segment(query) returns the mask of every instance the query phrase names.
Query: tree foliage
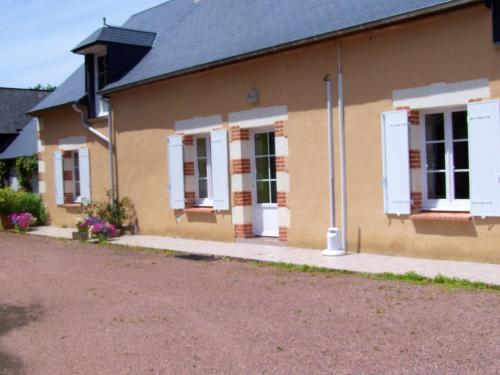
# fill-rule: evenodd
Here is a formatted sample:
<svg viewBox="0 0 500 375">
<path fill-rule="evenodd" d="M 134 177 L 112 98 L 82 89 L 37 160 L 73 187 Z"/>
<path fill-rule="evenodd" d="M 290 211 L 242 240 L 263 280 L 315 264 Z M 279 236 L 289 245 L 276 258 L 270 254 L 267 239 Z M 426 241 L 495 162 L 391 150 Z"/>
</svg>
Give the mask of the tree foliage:
<svg viewBox="0 0 500 375">
<path fill-rule="evenodd" d="M 31 181 L 33 177 L 37 172 L 38 168 L 38 160 L 36 154 L 31 156 L 25 156 L 17 158 L 15 167 L 16 171 L 16 176 L 18 180 L 19 185 L 22 190 L 30 192 L 32 191 Z"/>
<path fill-rule="evenodd" d="M 7 163 L 4 161 L 0 161 L 0 188 L 4 188 L 5 187 L 5 183 L 9 176 L 9 169 Z"/>
<path fill-rule="evenodd" d="M 39 83 L 32 87 L 30 87 L 30 89 L 40 91 L 44 90 L 49 91 L 54 91 L 57 87 L 53 85 L 49 84 L 43 85 Z"/>
</svg>

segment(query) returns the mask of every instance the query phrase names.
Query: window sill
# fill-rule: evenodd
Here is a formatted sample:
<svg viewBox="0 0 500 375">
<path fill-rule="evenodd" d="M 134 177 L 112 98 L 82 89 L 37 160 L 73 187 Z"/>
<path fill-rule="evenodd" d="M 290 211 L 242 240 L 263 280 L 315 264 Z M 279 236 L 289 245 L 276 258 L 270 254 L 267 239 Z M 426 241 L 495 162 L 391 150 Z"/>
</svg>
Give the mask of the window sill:
<svg viewBox="0 0 500 375">
<path fill-rule="evenodd" d="M 60 207 L 65 208 L 78 208 L 82 207 L 82 204 L 80 203 L 70 203 L 66 204 L 60 205 Z"/>
<path fill-rule="evenodd" d="M 213 209 L 213 207 L 194 207 L 190 208 L 186 208 L 182 210 L 185 213 L 212 213 L 216 210 Z"/>
<path fill-rule="evenodd" d="M 472 220 L 472 215 L 468 212 L 433 212 L 427 211 L 429 212 L 423 212 L 412 214 L 408 217 L 413 221 L 442 221 L 463 222 L 467 222 Z"/>
</svg>

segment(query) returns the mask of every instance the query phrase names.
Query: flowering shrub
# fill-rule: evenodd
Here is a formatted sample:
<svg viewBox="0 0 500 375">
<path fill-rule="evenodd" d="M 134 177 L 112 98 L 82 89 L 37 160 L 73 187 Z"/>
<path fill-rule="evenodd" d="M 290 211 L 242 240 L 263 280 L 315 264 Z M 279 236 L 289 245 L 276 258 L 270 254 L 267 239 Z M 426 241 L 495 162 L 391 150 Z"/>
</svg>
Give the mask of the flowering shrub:
<svg viewBox="0 0 500 375">
<path fill-rule="evenodd" d="M 30 226 L 35 224 L 36 220 L 32 214 L 24 212 L 25 213 L 14 213 L 8 216 L 17 231 L 26 232 L 30 227 Z"/>
<path fill-rule="evenodd" d="M 100 218 L 95 216 L 89 216 L 77 218 L 75 222 L 77 226 L 79 232 L 84 233 L 89 233 L 93 238 L 97 238 L 101 242 L 105 242 L 108 238 L 117 237 L 117 231 L 115 226 Z"/>
</svg>

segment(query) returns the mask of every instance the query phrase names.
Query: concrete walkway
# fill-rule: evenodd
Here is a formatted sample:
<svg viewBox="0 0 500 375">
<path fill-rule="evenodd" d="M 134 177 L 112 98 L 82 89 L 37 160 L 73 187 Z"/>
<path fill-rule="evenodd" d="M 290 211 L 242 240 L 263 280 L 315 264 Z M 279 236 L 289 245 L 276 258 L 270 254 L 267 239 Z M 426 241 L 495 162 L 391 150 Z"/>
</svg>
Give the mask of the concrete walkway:
<svg viewBox="0 0 500 375">
<path fill-rule="evenodd" d="M 270 262 L 281 262 L 302 265 L 307 265 L 332 269 L 358 272 L 375 273 L 382 273 L 389 272 L 397 274 L 402 274 L 412 271 L 427 277 L 434 277 L 439 274 L 452 278 L 466 279 L 472 281 L 478 281 L 493 285 L 500 285 L 500 264 L 489 264 L 469 262 L 448 261 L 412 258 L 369 254 L 350 254 L 346 256 L 329 258 L 322 256 L 320 250 L 252 244 L 246 243 L 233 243 L 206 241 L 154 236 L 140 236 L 124 236 L 112 241 L 114 244 L 176 251 L 196 254 L 220 256 Z M 38 227 L 29 234 L 60 238 L 71 238 L 72 228 Z"/>
</svg>

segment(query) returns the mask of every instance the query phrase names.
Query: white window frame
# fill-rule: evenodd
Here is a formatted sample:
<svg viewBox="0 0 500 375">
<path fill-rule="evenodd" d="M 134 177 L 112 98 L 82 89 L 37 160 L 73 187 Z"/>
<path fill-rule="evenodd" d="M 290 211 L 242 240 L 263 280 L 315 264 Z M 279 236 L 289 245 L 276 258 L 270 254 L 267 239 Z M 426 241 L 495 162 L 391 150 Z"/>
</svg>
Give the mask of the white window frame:
<svg viewBox="0 0 500 375">
<path fill-rule="evenodd" d="M 195 179 L 195 183 L 196 205 L 202 207 L 213 207 L 213 189 L 212 184 L 211 149 L 211 145 L 210 134 L 203 134 L 194 136 L 194 159 Z M 198 146 L 197 139 L 205 139 L 206 149 L 207 176 L 207 198 L 200 198 L 199 193 L 199 184 L 198 161 Z"/>
<path fill-rule="evenodd" d="M 470 199 L 454 199 L 454 186 L 453 145 L 452 122 L 452 112 L 467 111 L 467 106 L 458 106 L 454 107 L 448 107 L 436 108 L 429 110 L 420 111 L 420 125 L 422 180 L 423 199 L 422 206 L 423 210 L 448 211 L 470 211 Z M 426 129 L 425 116 L 431 114 L 439 114 L 444 113 L 445 152 L 445 167 L 446 199 L 428 199 L 427 170 L 427 154 L 426 149 L 427 145 L 426 136 Z M 470 167 L 469 170 L 469 179 L 470 177 Z"/>
<path fill-rule="evenodd" d="M 99 85 L 98 58 L 105 56 L 107 54 L 104 52 L 100 53 L 96 53 L 94 56 L 94 79 L 95 95 L 95 99 L 96 117 L 102 117 L 108 115 L 108 105 L 101 96 L 97 93 L 99 90 L 98 83 Z M 107 70 L 107 65 L 106 68 Z"/>
</svg>

